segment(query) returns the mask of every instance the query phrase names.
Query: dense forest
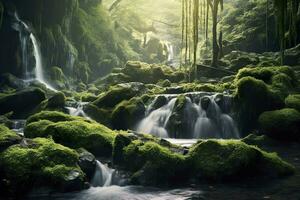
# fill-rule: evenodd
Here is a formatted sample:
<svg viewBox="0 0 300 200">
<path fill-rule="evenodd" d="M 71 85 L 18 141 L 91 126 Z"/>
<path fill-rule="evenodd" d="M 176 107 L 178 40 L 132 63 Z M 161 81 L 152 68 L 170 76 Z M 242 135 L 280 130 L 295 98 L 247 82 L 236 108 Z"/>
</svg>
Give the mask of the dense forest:
<svg viewBox="0 0 300 200">
<path fill-rule="evenodd" d="M 85 0 L 0 0 L 0 199 L 57 200 L 116 200 L 141 200 L 252 199 L 280 199 L 300 200 L 300 0 Z"/>
</svg>

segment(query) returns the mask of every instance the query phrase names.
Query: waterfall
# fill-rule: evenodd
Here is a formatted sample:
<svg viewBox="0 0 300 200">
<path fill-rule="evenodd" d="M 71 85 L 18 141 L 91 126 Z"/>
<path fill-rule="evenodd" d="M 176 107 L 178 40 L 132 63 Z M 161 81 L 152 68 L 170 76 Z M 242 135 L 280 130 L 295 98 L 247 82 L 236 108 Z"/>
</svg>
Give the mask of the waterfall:
<svg viewBox="0 0 300 200">
<path fill-rule="evenodd" d="M 24 128 L 26 124 L 26 120 L 11 120 L 13 123 L 11 129 L 17 133 L 18 134 L 22 136 L 24 136 Z"/>
<path fill-rule="evenodd" d="M 168 123 L 170 116 L 171 118 L 173 108 L 174 108 L 176 100 L 176 98 L 171 99 L 168 104 L 160 108 L 153 111 L 144 119 L 140 122 L 137 128 L 137 131 L 140 132 L 146 133 L 150 133 L 158 137 L 164 138 L 168 138 L 168 133 L 166 129 L 167 121 Z M 151 108 L 151 106 L 150 106 L 148 112 Z"/>
<path fill-rule="evenodd" d="M 43 73 L 43 67 L 42 56 L 40 48 L 38 41 L 32 32 L 27 24 L 19 18 L 18 14 L 15 12 L 13 16 L 15 20 L 15 21 L 12 26 L 12 28 L 19 32 L 19 36 L 21 45 L 22 53 L 22 62 L 24 73 L 25 73 L 24 77 L 27 81 L 30 78 L 28 69 L 30 62 L 29 64 L 29 59 L 31 52 L 28 50 L 30 49 L 28 40 L 29 41 L 30 40 L 33 47 L 33 55 L 35 59 L 35 69 L 34 71 L 35 79 L 46 86 L 47 88 L 51 90 L 56 91 L 46 80 Z"/>
<path fill-rule="evenodd" d="M 168 99 L 168 103 L 156 109 L 152 108 L 158 98 L 153 101 L 147 109 L 146 117 L 139 122 L 136 129 L 138 132 L 151 134 L 163 138 L 169 138 L 175 135 L 175 137 L 184 135 L 184 138 L 202 138 L 200 139 L 217 138 L 228 139 L 239 138 L 239 132 L 234 120 L 226 111 L 230 110 L 230 96 L 222 95 L 222 102 L 219 96 L 222 94 L 201 93 L 191 93 L 185 94 L 186 102 L 183 112 L 179 114 L 174 112 L 174 107 L 177 99 L 177 95 L 164 95 Z M 181 120 L 185 130 L 178 130 L 173 125 L 171 133 L 168 129 L 168 124 L 172 115 Z"/>
<path fill-rule="evenodd" d="M 106 187 L 111 185 L 112 184 L 112 180 L 113 174 L 115 171 L 115 170 L 110 168 L 106 165 L 103 164 L 99 161 L 97 161 L 96 164 L 96 170 L 94 176 L 91 181 L 91 185 L 94 187 Z"/>
<path fill-rule="evenodd" d="M 70 115 L 74 116 L 78 116 L 83 117 L 90 120 L 91 118 L 85 113 L 83 109 L 85 107 L 83 106 L 89 103 L 87 102 L 76 102 L 76 104 L 74 105 L 67 106 L 66 108 L 69 112 Z"/>
</svg>

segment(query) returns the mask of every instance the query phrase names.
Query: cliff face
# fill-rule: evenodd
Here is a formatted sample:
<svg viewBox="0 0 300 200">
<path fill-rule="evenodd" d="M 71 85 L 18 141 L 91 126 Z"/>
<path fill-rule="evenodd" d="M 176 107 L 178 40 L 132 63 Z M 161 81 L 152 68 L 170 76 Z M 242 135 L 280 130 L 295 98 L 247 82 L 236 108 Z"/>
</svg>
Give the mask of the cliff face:
<svg viewBox="0 0 300 200">
<path fill-rule="evenodd" d="M 116 33 L 108 15 L 102 5 L 101 0 L 28 0 L 24 1 L 16 0 L 0 0 L 0 23 L 1 25 L 2 8 L 1 3 L 3 3 L 4 10 L 3 15 L 3 22 L 0 31 L 0 73 L 8 72 L 20 77 L 22 76 L 22 54 L 19 33 L 11 27 L 14 20 L 13 14 L 17 12 L 20 19 L 30 26 L 31 31 L 38 39 L 42 50 L 44 68 L 50 77 L 52 67 L 57 66 L 62 69 L 63 73 L 69 77 L 79 81 L 87 82 L 97 77 L 108 73 L 112 67 L 127 59 L 127 55 L 122 49 L 123 44 Z M 34 66 L 34 62 L 31 62 L 29 68 Z M 28 55 L 29 59 L 32 59 L 32 55 Z"/>
</svg>

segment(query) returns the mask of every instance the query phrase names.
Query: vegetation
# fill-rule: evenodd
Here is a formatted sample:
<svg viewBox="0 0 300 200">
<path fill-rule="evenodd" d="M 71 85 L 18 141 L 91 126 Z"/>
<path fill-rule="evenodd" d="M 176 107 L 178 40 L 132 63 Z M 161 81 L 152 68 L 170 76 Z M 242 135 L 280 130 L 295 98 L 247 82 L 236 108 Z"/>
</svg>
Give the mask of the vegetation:
<svg viewBox="0 0 300 200">
<path fill-rule="evenodd" d="M 290 199 L 298 199 L 295 188 L 299 187 L 299 173 L 298 152 L 300 143 L 300 36 L 300 0 L 139 0 L 42 0 L 36 1 L 0 0 L 0 199 L 24 199 L 29 192 L 47 191 L 51 197 L 58 192 L 68 192 L 87 189 L 91 186 L 96 187 L 83 193 L 72 193 L 72 198 L 110 198 L 111 189 L 98 193 L 99 186 L 122 185 L 138 185 L 171 188 L 192 186 L 193 190 L 199 186 L 210 187 L 209 198 L 218 199 L 219 193 L 212 189 L 211 183 L 217 183 L 222 191 L 222 198 L 237 199 L 233 192 L 240 191 L 246 196 L 258 193 L 259 198 Z M 136 194 L 136 190 L 146 195 L 150 189 L 151 198 L 164 198 L 167 192 L 143 187 L 121 187 L 117 191 Z M 171 198 L 206 198 L 206 192 L 199 196 L 171 190 Z M 243 188 L 232 191 L 236 185 Z M 168 138 L 160 138 L 153 135 L 160 135 Z M 64 200 L 64 193 L 58 196 Z"/>
</svg>

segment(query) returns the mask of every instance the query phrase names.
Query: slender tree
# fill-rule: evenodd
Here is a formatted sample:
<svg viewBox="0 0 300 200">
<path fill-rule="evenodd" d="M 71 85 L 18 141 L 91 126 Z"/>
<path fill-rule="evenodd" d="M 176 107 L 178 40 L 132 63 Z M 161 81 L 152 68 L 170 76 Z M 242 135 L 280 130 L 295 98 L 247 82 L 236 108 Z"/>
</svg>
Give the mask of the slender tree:
<svg viewBox="0 0 300 200">
<path fill-rule="evenodd" d="M 181 23 L 182 27 L 182 33 L 181 37 L 182 35 L 181 42 L 181 46 L 180 61 L 180 69 L 181 67 L 183 63 L 182 64 L 183 56 L 184 41 L 185 27 L 185 0 L 182 0 L 182 25 Z"/>
<path fill-rule="evenodd" d="M 197 78 L 197 68 L 196 64 L 197 58 L 197 51 L 199 36 L 199 0 L 193 0 L 194 5 L 193 14 L 193 47 L 193 66 L 195 70 L 195 78 Z"/>
<path fill-rule="evenodd" d="M 217 36 L 219 34 L 217 34 L 218 16 L 219 7 L 220 3 L 221 5 L 223 4 L 223 0 L 208 0 L 212 14 L 212 46 L 213 44 L 212 59 L 211 66 L 215 67 L 218 65 L 218 61 L 220 49 Z"/>
</svg>

